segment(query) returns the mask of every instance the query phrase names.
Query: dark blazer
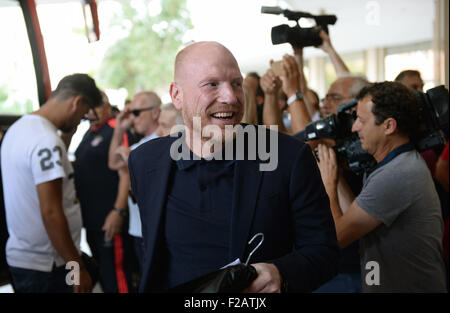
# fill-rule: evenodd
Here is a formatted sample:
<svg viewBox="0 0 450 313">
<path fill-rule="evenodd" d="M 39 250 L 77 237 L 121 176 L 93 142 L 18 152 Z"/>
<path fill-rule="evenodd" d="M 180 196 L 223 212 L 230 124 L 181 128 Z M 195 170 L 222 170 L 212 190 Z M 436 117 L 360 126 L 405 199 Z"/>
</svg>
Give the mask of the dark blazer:
<svg viewBox="0 0 450 313">
<path fill-rule="evenodd" d="M 252 256 L 250 263 L 268 262 L 276 265 L 284 279 L 290 292 L 310 292 L 337 274 L 340 255 L 328 197 L 325 191 L 316 162 L 309 146 L 287 135 L 278 132 L 278 167 L 273 171 L 259 171 L 260 160 L 237 160 L 235 166 L 229 260 L 224 260 L 224 264 L 239 258 L 244 262 L 255 243 L 250 247 L 246 244 L 257 233 L 264 232 L 264 242 Z M 167 259 L 167 250 L 164 244 L 164 213 L 171 169 L 176 165 L 170 156 L 170 146 L 178 138 L 172 137 L 163 137 L 147 142 L 131 152 L 129 159 L 129 167 L 132 190 L 136 196 L 140 210 L 144 248 L 143 274 L 140 288 L 140 292 L 157 292 L 164 291 Z"/>
</svg>

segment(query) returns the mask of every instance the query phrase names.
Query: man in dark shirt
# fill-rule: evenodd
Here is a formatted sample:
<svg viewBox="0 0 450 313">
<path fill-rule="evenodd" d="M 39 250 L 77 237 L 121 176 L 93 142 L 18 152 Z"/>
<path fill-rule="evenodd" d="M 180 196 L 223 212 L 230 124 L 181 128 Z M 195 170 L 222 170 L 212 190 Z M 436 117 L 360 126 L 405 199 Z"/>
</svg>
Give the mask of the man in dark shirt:
<svg viewBox="0 0 450 313">
<path fill-rule="evenodd" d="M 127 201 L 128 193 L 119 190 L 119 183 L 129 184 L 128 180 L 120 180 L 121 173 L 108 169 L 108 152 L 115 125 L 115 120 L 111 113 L 111 106 L 106 95 L 103 92 L 103 103 L 99 108 L 91 109 L 86 116 L 90 121 L 90 128 L 84 136 L 75 153 L 76 159 L 74 165 L 75 185 L 82 212 L 83 226 L 86 230 L 87 241 L 94 257 L 99 263 L 100 271 L 100 282 L 104 292 L 129 292 L 128 283 L 130 279 L 130 270 L 124 266 L 124 262 L 125 254 L 129 256 L 129 239 L 127 235 Z M 123 188 L 126 192 L 129 188 Z"/>
<path fill-rule="evenodd" d="M 241 137 L 227 137 L 226 127 L 239 125 L 244 112 L 243 77 L 234 56 L 223 46 L 215 42 L 200 42 L 190 45 L 178 53 L 175 63 L 175 81 L 171 84 L 170 91 L 174 106 L 182 111 L 187 139 L 182 137 L 190 155 L 178 158 L 174 148 L 180 139 L 173 137 L 163 137 L 147 142 L 131 152 L 129 160 L 130 182 L 139 206 L 144 244 L 144 259 L 141 292 L 163 291 L 222 267 L 238 259 L 245 261 L 249 255 L 248 241 L 256 234 L 264 233 L 264 242 L 250 259 L 258 275 L 245 292 L 310 292 L 334 276 L 337 271 L 339 252 L 328 200 L 313 156 L 309 146 L 289 136 L 249 124 L 249 129 L 258 129 L 257 138 L 248 137 L 246 149 L 256 143 L 261 144 L 261 136 L 270 135 L 270 143 L 275 138 L 275 147 L 270 146 L 270 163 L 276 159 L 277 166 L 270 170 L 262 170 L 263 157 L 238 159 L 235 148 L 233 157 L 222 159 L 228 154 L 224 144 L 238 143 Z M 218 130 L 220 138 L 212 150 L 207 148 L 211 138 L 206 128 Z"/>
</svg>

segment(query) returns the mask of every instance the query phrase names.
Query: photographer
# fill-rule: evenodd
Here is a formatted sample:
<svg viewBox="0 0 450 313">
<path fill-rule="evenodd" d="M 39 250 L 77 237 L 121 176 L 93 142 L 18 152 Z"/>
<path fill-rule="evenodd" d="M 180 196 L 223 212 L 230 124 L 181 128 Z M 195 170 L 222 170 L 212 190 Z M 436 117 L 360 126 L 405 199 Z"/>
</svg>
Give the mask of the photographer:
<svg viewBox="0 0 450 313">
<path fill-rule="evenodd" d="M 340 247 L 344 247 L 359 239 L 361 250 L 361 268 L 364 292 L 446 292 L 445 269 L 443 261 L 442 240 L 443 225 L 439 200 L 430 174 L 424 162 L 410 141 L 418 124 L 418 100 L 405 86 L 395 82 L 385 82 L 372 84 L 362 89 L 358 96 L 357 118 L 351 131 L 357 132 L 364 150 L 371 154 L 377 162 L 377 166 L 365 179 L 362 191 L 353 201 L 344 207 L 340 207 L 338 194 L 345 194 L 347 199 L 354 198 L 350 191 L 337 183 L 341 180 L 334 150 L 323 145 L 319 145 L 319 167 L 326 190 L 329 197 L 337 235 Z M 378 272 L 368 272 L 372 265 L 377 264 Z"/>
</svg>

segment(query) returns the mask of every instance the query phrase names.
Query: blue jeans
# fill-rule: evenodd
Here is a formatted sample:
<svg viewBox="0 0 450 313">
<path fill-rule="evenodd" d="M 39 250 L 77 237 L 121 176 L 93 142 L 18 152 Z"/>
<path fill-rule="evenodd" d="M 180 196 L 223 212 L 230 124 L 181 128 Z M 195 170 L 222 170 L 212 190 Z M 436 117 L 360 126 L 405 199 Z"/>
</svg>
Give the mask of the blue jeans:
<svg viewBox="0 0 450 313">
<path fill-rule="evenodd" d="M 73 293 L 73 285 L 66 285 L 66 276 L 69 271 L 65 269 L 65 265 L 58 267 L 54 266 L 51 272 L 45 272 L 9 266 L 9 268 L 13 282 L 13 286 L 16 293 Z"/>
<path fill-rule="evenodd" d="M 362 293 L 361 281 L 361 277 L 360 273 L 340 273 L 329 281 L 314 291 L 314 293 Z"/>
</svg>

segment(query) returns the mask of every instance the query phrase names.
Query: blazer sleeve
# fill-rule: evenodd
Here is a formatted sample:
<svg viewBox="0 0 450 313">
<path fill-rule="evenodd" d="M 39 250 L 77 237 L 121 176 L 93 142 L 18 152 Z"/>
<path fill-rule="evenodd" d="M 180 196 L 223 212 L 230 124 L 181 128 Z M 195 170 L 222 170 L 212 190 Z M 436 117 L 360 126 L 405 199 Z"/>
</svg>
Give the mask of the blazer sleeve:
<svg viewBox="0 0 450 313">
<path fill-rule="evenodd" d="M 311 292 L 336 275 L 338 271 L 340 252 L 336 237 L 336 233 L 330 207 L 329 199 L 324 188 L 318 167 L 309 146 L 304 143 L 299 150 L 292 169 L 289 187 L 292 220 L 293 224 L 294 247 L 293 252 L 278 259 L 272 260 L 279 270 L 287 287 L 287 292 Z"/>
</svg>

